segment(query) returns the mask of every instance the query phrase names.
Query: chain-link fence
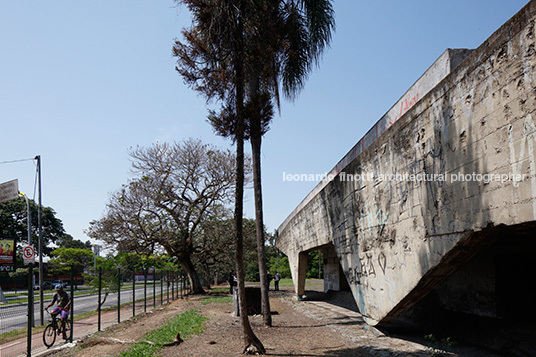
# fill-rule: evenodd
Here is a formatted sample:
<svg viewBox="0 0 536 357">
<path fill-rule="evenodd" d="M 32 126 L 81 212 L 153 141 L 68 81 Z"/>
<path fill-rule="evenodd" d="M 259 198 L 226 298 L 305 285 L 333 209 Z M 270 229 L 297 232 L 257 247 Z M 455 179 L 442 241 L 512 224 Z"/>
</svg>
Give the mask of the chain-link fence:
<svg viewBox="0 0 536 357">
<path fill-rule="evenodd" d="M 72 298 L 66 331 L 67 341 L 63 340 L 63 330 L 60 334 L 61 324 L 58 319 L 54 330 L 46 327 L 51 324 L 51 315 L 41 310 L 41 306 L 47 307 L 52 300 L 55 290 L 43 290 L 43 304 L 40 303 L 40 291 L 22 287 L 18 290 L 3 291 L 4 300 L 0 307 L 0 357 L 23 356 L 31 356 L 47 349 L 46 343 L 50 344 L 53 333 L 58 333 L 51 348 L 104 329 L 114 324 L 120 323 L 154 308 L 180 298 L 189 292 L 189 280 L 177 272 L 163 271 L 148 268 L 141 271 L 122 271 L 119 267 L 114 271 L 106 271 L 100 270 L 84 284 L 75 281 L 72 275 L 64 289 Z M 28 303 L 32 300 L 29 290 L 34 292 L 33 304 Z M 47 310 L 52 312 L 54 305 Z"/>
</svg>

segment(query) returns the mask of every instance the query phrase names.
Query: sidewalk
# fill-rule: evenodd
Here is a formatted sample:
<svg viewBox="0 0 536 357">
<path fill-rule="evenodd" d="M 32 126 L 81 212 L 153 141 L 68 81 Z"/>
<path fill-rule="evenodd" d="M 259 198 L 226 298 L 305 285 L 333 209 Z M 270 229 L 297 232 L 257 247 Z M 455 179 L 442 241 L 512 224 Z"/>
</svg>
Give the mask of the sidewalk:
<svg viewBox="0 0 536 357">
<path fill-rule="evenodd" d="M 96 333 L 98 329 L 98 317 L 96 313 L 94 316 L 81 319 L 74 317 L 73 336 L 73 341 L 84 337 L 88 335 Z M 0 345 L 0 357 L 11 357 L 26 356 L 27 348 L 27 336 L 25 336 L 13 341 Z M 42 332 L 32 334 L 32 356 L 40 356 L 57 349 L 69 343 L 61 339 L 61 336 L 57 336 L 55 344 L 50 349 L 43 345 Z M 118 323 L 118 316 L 117 309 L 101 313 L 101 331 L 109 327 Z M 127 306 L 121 307 L 120 314 L 121 322 L 127 321 L 133 317 L 132 310 L 132 303 Z M 136 302 L 136 316 L 140 315 L 144 313 L 144 301 Z M 153 299 L 147 300 L 147 311 L 153 310 Z M 160 299 L 157 299 L 156 309 L 164 305 L 160 305 Z M 168 301 L 164 298 L 164 304 Z"/>
</svg>

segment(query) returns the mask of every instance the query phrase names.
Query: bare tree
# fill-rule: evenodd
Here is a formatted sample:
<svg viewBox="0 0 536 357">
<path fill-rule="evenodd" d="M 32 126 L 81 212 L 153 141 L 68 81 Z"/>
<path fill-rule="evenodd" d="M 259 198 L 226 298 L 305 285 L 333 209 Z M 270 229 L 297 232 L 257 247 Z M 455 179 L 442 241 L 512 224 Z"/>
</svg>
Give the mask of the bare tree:
<svg viewBox="0 0 536 357">
<path fill-rule="evenodd" d="M 192 261 L 198 242 L 195 235 L 204 220 L 208 218 L 215 207 L 231 201 L 235 181 L 234 170 L 235 156 L 229 151 L 219 150 L 198 140 L 190 140 L 174 144 L 158 143 L 148 148 L 137 147 L 130 153 L 132 160 L 132 170 L 136 178 L 112 195 L 103 219 L 91 223 L 89 235 L 117 245 L 128 250 L 152 250 L 156 246 L 162 246 L 169 255 L 176 257 L 188 276 L 194 293 L 205 293 Z"/>
</svg>

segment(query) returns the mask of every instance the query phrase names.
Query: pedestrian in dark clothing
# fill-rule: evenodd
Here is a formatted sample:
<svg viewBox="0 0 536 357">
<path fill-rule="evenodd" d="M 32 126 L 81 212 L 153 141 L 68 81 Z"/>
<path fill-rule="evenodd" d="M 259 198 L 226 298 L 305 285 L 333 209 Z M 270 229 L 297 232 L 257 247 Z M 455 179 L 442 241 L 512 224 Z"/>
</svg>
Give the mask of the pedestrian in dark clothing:
<svg viewBox="0 0 536 357">
<path fill-rule="evenodd" d="M 279 289 L 279 285 L 280 277 L 279 272 L 276 272 L 275 276 L 274 277 L 274 288 L 277 292 Z"/>
<path fill-rule="evenodd" d="M 272 274 L 271 276 L 269 269 L 267 272 L 267 280 L 266 285 L 267 283 L 267 288 L 269 291 L 270 287 L 270 283 L 272 279 Z"/>
<path fill-rule="evenodd" d="M 229 273 L 228 282 L 230 286 L 229 291 L 230 294 L 233 294 L 233 288 L 236 284 L 236 279 L 233 273 L 231 272 Z"/>
</svg>

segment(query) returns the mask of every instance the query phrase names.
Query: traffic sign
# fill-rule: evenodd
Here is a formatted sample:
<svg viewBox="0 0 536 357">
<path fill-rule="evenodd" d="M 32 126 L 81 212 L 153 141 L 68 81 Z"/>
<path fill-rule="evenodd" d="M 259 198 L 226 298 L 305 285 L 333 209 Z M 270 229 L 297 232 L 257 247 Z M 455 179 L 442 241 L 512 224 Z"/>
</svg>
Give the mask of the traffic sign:
<svg viewBox="0 0 536 357">
<path fill-rule="evenodd" d="M 19 197 L 18 185 L 18 179 L 13 179 L 15 180 L 8 181 L 0 184 L 0 203 L 6 202 L 11 200 L 16 199 Z"/>
<path fill-rule="evenodd" d="M 24 265 L 27 265 L 35 262 L 35 252 L 33 246 L 25 246 L 23 249 L 23 257 Z"/>
</svg>

